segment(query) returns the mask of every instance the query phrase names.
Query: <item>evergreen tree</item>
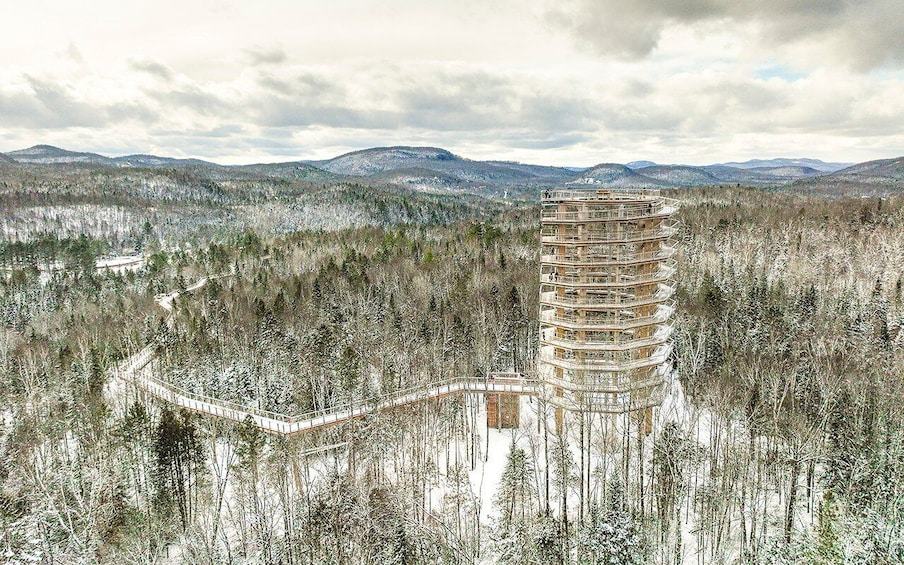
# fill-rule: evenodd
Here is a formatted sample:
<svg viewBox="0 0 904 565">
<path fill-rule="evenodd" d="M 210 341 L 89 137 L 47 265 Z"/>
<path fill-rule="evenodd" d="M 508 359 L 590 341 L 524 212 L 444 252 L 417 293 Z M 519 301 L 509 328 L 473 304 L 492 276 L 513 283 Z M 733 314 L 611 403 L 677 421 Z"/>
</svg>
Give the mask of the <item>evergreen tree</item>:
<svg viewBox="0 0 904 565">
<path fill-rule="evenodd" d="M 839 537 L 836 524 L 837 518 L 837 513 L 834 500 L 831 491 L 827 491 L 820 502 L 818 510 L 818 521 L 814 545 L 807 556 L 810 563 L 814 565 L 838 565 L 845 562 L 844 549 Z"/>
<path fill-rule="evenodd" d="M 191 420 L 190 413 L 183 411 L 178 415 L 167 407 L 162 410 L 155 432 L 154 451 L 156 462 L 156 471 L 155 475 L 157 508 L 164 512 L 172 505 L 176 506 L 183 529 L 187 528 L 193 517 L 193 502 L 199 474 L 202 468 L 201 450 L 196 430 Z"/>
<path fill-rule="evenodd" d="M 579 533 L 579 564 L 584 565 L 632 565 L 646 562 L 645 549 L 643 539 L 630 514 L 624 507 L 624 494 L 619 482 L 615 482 L 610 487 L 609 508 L 604 516 L 596 503 L 591 504 L 588 518 Z"/>
<path fill-rule="evenodd" d="M 500 524 L 500 530 L 506 532 L 515 524 L 523 524 L 527 516 L 532 515 L 533 502 L 538 498 L 534 488 L 533 474 L 534 470 L 533 465 L 524 450 L 516 446 L 513 440 L 494 501 L 501 514 Z"/>
</svg>

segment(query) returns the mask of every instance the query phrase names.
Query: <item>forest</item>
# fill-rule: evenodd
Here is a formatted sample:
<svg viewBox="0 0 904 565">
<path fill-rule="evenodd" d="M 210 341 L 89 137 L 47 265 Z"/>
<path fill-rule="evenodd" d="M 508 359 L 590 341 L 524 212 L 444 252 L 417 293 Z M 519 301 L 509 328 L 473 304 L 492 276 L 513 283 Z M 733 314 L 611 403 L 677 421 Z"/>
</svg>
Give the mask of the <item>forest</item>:
<svg viewBox="0 0 904 565">
<path fill-rule="evenodd" d="M 527 202 L 486 207 L 439 196 L 408 202 L 405 196 L 345 187 L 337 191 L 366 219 L 330 230 L 321 222 L 255 225 L 253 219 L 280 202 L 278 193 L 261 205 L 224 194 L 197 203 L 204 214 L 179 213 L 179 223 L 164 221 L 166 208 L 132 209 L 128 230 L 80 229 L 55 211 L 41 231 L 0 241 L 0 556 L 7 563 L 530 563 L 539 564 L 688 563 L 904 563 L 904 330 L 904 198 L 828 197 L 754 188 L 692 188 L 668 193 L 682 203 L 678 216 L 674 380 L 649 434 L 632 419 L 580 414 L 559 429 L 545 424 L 543 399 L 522 399 L 522 427 L 512 430 L 487 429 L 482 395 L 461 394 L 366 416 L 339 426 L 291 438 L 173 408 L 117 381 L 117 363 L 149 344 L 160 348 L 154 371 L 176 386 L 256 408 L 289 414 L 335 409 L 444 377 L 511 370 L 530 375 L 536 371 L 539 277 L 539 208 Z M 91 262 L 113 249 L 139 250 L 148 256 L 143 268 L 122 272 L 91 269 Z M 172 317 L 155 306 L 154 297 L 213 275 L 224 275 L 178 302 Z M 6 225 L 24 225 L 28 207 L 53 206 L 52 197 L 7 193 L 3 202 L 23 207 Z M 242 208 L 242 221 L 217 223 L 210 217 Z M 372 203 L 385 203 L 383 220 Z"/>
</svg>

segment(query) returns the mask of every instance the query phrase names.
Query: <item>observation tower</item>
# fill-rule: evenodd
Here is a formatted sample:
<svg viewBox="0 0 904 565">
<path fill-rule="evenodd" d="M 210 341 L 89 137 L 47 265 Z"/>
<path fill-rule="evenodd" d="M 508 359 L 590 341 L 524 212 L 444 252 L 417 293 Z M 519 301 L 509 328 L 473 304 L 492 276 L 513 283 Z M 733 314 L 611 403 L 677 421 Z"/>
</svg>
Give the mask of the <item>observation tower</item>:
<svg viewBox="0 0 904 565">
<path fill-rule="evenodd" d="M 678 231 L 672 217 L 678 207 L 674 200 L 661 196 L 658 190 L 637 189 L 629 190 L 552 190 L 542 193 L 539 376 L 545 396 L 554 407 L 574 412 L 621 414 L 650 408 L 662 402 L 664 382 L 672 367 L 670 362 L 674 285 L 670 280 L 675 271 L 669 262 L 675 251 L 669 240 Z"/>
</svg>

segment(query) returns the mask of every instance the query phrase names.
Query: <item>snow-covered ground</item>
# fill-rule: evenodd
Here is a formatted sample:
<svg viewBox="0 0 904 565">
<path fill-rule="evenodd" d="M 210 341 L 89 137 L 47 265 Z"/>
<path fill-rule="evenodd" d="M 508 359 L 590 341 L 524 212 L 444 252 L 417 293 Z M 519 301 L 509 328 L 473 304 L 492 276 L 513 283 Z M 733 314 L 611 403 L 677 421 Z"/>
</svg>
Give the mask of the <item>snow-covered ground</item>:
<svg viewBox="0 0 904 565">
<path fill-rule="evenodd" d="M 131 255 L 116 256 L 101 258 L 96 260 L 96 269 L 98 272 L 107 271 L 123 274 L 129 271 L 138 271 L 146 265 L 147 257 L 141 254 Z M 54 274 L 65 269 L 65 265 L 61 262 L 57 262 L 49 265 L 44 264 L 38 265 L 39 272 L 39 280 L 42 285 L 50 281 Z M 0 267 L 0 273 L 10 270 L 6 267 Z"/>
<path fill-rule="evenodd" d="M 147 263 L 147 258 L 140 253 L 135 255 L 128 255 L 111 257 L 98 259 L 96 262 L 96 268 L 99 270 L 107 270 L 119 273 L 123 273 L 129 271 L 135 271 L 141 269 Z"/>
</svg>

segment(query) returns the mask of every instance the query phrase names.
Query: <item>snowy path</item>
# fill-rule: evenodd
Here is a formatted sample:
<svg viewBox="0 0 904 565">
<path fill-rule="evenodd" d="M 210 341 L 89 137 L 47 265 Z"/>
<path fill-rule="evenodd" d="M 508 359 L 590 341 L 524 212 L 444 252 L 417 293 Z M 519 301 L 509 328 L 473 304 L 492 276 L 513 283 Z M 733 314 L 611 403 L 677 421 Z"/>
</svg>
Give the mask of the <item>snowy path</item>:
<svg viewBox="0 0 904 565">
<path fill-rule="evenodd" d="M 323 410 L 296 416 L 260 410 L 216 398 L 196 394 L 166 382 L 154 376 L 149 366 L 156 357 L 156 346 L 149 345 L 121 363 L 114 372 L 115 377 L 133 384 L 156 398 L 193 411 L 238 422 L 244 422 L 249 416 L 258 427 L 266 432 L 284 435 L 293 435 L 315 430 L 365 416 L 370 413 L 403 406 L 464 392 L 505 393 L 537 395 L 540 389 L 537 381 L 529 379 L 518 373 L 492 373 L 485 377 L 456 377 L 437 383 L 430 383 L 395 392 L 344 408 Z M 171 315 L 175 302 L 181 294 L 198 290 L 204 287 L 209 279 L 203 278 L 181 292 L 176 291 L 156 296 L 154 301 Z"/>
</svg>

